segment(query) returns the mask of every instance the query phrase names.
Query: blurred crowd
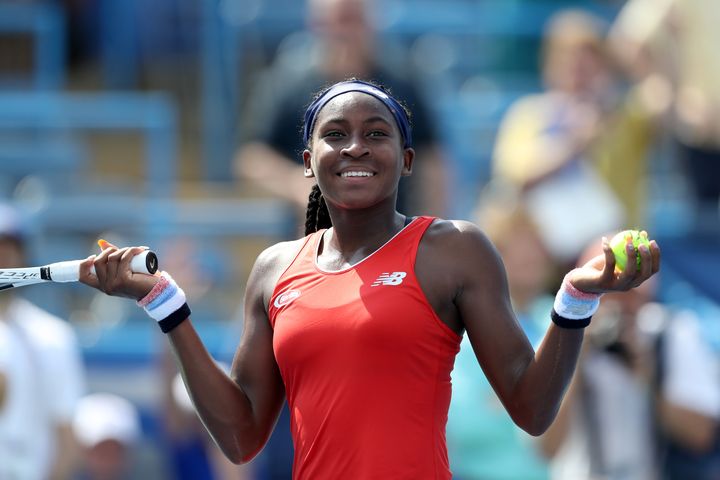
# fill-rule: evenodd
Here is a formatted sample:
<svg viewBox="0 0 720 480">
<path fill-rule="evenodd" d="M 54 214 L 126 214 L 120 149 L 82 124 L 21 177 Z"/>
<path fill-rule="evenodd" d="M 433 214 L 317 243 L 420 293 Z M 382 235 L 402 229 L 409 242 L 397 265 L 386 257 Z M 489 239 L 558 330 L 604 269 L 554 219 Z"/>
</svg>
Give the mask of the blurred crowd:
<svg viewBox="0 0 720 480">
<path fill-rule="evenodd" d="M 488 152 L 487 178 L 480 179 L 469 217 L 483 228 L 503 258 L 517 318 L 533 345 L 538 345 L 548 325 L 553 296 L 565 272 L 599 252 L 601 239 L 629 227 L 645 229 L 669 246 L 659 278 L 628 293 L 606 295 L 587 332 L 578 368 L 554 424 L 543 436 L 532 438 L 515 426 L 499 402 L 466 340 L 456 360 L 447 432 L 451 469 L 458 480 L 720 480 L 720 297 L 712 286 L 720 259 L 720 55 L 720 3 L 716 0 L 628 0 L 612 2 L 612 15 L 599 15 L 588 2 L 560 2 L 543 24 L 536 53 L 538 89 L 526 91 L 503 112 Z M 72 323 L 31 303 L 20 289 L 0 293 L 0 480 L 169 478 L 270 480 L 290 478 L 292 452 L 287 411 L 283 411 L 273 436 L 259 457 L 246 466 L 233 465 L 223 458 L 201 425 L 168 352 L 159 346 L 152 362 L 155 394 L 136 399 L 93 374 L 97 366 L 88 363 Z M 228 162 L 234 188 L 282 200 L 295 215 L 290 231 L 299 230 L 311 185 L 302 173 L 300 127 L 306 100 L 324 85 L 348 77 L 377 79 L 411 107 L 418 158 L 412 177 L 403 180 L 399 208 L 403 213 L 447 216 L 456 211 L 453 179 L 464 176 L 442 136 L 447 131 L 437 104 L 439 85 L 432 85 L 380 29 L 383 0 L 307 0 L 298 32 L 279 42 L 273 58 L 245 77 L 243 101 L 238 103 L 236 150 Z M 59 1 L 67 16 L 70 72 L 86 81 L 99 25 L 92 25 L 93 12 L 114 2 Z M 27 248 L 36 233 L 6 191 L 0 214 L 0 267 L 20 267 L 36 262 Z M 191 286 L 200 275 L 179 255 L 170 261 Z M 207 3 L 231 11 L 230 1 Z"/>
</svg>

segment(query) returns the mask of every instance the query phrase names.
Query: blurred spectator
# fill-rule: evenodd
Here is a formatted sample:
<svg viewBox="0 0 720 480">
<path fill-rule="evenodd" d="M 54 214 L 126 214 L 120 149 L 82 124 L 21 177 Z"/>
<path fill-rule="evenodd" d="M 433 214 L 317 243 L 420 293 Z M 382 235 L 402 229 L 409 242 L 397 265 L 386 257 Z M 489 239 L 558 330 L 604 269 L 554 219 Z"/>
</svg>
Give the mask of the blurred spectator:
<svg viewBox="0 0 720 480">
<path fill-rule="evenodd" d="M 718 477 L 720 464 L 715 462 L 714 477 L 700 470 L 700 452 L 711 450 L 716 442 L 717 419 L 720 415 L 720 379 L 717 360 L 703 345 L 696 317 L 655 301 L 656 279 L 623 294 L 606 294 L 587 331 L 578 369 L 553 426 L 540 438 L 541 449 L 550 459 L 552 480 L 653 480 L 660 479 L 707 480 Z M 677 462 L 676 474 L 668 475 L 667 460 L 673 444 L 692 454 L 685 457 L 686 463 Z M 599 252 L 600 245 L 589 247 L 578 263 L 582 263 Z"/>
<path fill-rule="evenodd" d="M 707 300 L 695 302 L 692 312 L 675 317 L 658 339 L 656 355 L 658 362 L 656 377 L 657 407 L 661 436 L 661 458 L 662 478 L 666 480 L 711 480 L 720 478 L 720 377 L 720 344 L 717 340 L 720 308 Z"/>
<path fill-rule="evenodd" d="M 543 480 L 548 478 L 546 462 L 538 453 L 531 437 L 513 423 L 479 366 L 469 341 L 465 335 L 452 374 L 453 389 L 446 434 L 453 478 L 460 480 Z M 524 331 L 536 348 L 539 344 L 550 322 L 548 312 L 552 308 L 553 298 L 546 290 L 553 273 L 554 266 L 535 225 L 521 204 L 502 192 L 482 199 L 479 223 L 498 250 L 506 267 L 513 308 Z"/>
<path fill-rule="evenodd" d="M 34 480 L 61 479 L 69 477 L 75 467 L 78 452 L 71 425 L 73 415 L 84 388 L 84 370 L 75 334 L 66 322 L 42 310 L 19 296 L 16 290 L 7 290 L 0 295 L 0 386 L 0 460 L 0 479 Z M 27 266 L 26 252 L 27 230 L 19 212 L 7 205 L 0 205 L 0 267 L 17 268 Z"/>
<path fill-rule="evenodd" d="M 248 136 L 244 138 L 236 158 L 235 170 L 240 176 L 293 203 L 304 216 L 312 183 L 303 177 L 301 153 L 304 149 L 300 129 L 307 100 L 324 86 L 349 77 L 355 77 L 374 80 L 389 88 L 396 97 L 404 101 L 413 112 L 413 145 L 417 153 L 412 176 L 402 180 L 398 201 L 398 210 L 406 214 L 442 214 L 446 212 L 446 183 L 448 177 L 426 103 L 414 83 L 408 68 L 397 66 L 399 59 L 383 57 L 392 49 L 379 44 L 371 16 L 374 0 L 307 0 L 307 32 L 311 37 L 310 45 L 293 39 L 293 46 L 286 50 L 280 49 L 272 68 L 260 77 L 256 90 L 249 97 L 252 102 L 246 113 Z"/>
<path fill-rule="evenodd" d="M 671 130 L 684 171 L 688 175 L 700 208 L 711 208 L 716 217 L 720 192 L 720 60 L 717 54 L 717 47 L 720 43 L 720 3 L 715 0 L 628 0 L 618 16 L 611 34 L 616 50 L 624 64 L 639 81 L 652 80 L 671 96 Z"/>
<path fill-rule="evenodd" d="M 134 405 L 123 397 L 107 393 L 95 393 L 83 397 L 79 403 L 73 423 L 73 428 L 82 448 L 82 462 L 77 480 L 121 480 L 135 478 L 134 465 L 134 450 L 137 446 L 141 433 L 139 414 Z"/>
<path fill-rule="evenodd" d="M 634 91 L 624 94 L 618 87 L 605 46 L 603 21 L 580 10 L 564 10 L 555 15 L 548 23 L 543 41 L 543 73 L 546 89 L 542 93 L 521 98 L 510 109 L 502 122 L 493 156 L 493 177 L 523 192 L 532 215 L 541 227 L 541 233 L 551 252 L 561 262 L 573 262 L 588 241 L 607 231 L 619 228 L 626 223 L 636 224 L 643 219 L 644 179 L 652 131 L 651 117 Z"/>
</svg>

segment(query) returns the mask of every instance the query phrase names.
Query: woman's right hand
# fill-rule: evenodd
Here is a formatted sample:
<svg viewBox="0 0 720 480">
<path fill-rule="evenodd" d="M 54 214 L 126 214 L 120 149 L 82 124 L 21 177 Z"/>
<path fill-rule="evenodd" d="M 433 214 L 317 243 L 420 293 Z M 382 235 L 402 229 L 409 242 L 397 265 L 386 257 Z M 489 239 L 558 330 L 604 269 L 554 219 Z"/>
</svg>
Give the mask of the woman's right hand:
<svg viewBox="0 0 720 480">
<path fill-rule="evenodd" d="M 148 248 L 146 247 L 128 247 L 120 248 L 101 239 L 98 243 L 103 251 L 98 255 L 92 255 L 81 262 L 79 280 L 84 283 L 109 295 L 139 300 L 146 296 L 160 279 L 159 274 L 152 275 L 133 272 L 130 267 L 131 259 Z M 91 272 L 94 266 L 95 274 Z"/>
</svg>

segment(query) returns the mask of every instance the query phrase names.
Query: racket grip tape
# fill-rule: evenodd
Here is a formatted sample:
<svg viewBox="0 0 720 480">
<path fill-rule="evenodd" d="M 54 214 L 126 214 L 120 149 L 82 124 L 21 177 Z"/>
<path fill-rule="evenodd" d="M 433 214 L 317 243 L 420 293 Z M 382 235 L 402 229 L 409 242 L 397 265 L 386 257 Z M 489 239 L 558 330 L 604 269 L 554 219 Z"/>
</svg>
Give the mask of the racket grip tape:
<svg viewBox="0 0 720 480">
<path fill-rule="evenodd" d="M 53 263 L 42 268 L 42 277 L 53 282 L 74 282 L 79 280 L 79 266 L 82 260 L 75 260 Z M 154 274 L 158 269 L 158 259 L 156 253 L 150 250 L 146 250 L 132 258 L 130 266 L 131 270 L 136 273 Z M 94 266 L 91 271 L 95 274 Z"/>
</svg>

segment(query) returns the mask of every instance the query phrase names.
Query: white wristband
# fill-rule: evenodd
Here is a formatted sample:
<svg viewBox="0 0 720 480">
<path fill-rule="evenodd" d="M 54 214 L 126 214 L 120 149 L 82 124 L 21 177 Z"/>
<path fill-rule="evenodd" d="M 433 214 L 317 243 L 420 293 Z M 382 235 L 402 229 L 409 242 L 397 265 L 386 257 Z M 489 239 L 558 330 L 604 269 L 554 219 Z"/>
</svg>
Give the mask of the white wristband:
<svg viewBox="0 0 720 480">
<path fill-rule="evenodd" d="M 587 319 L 593 315 L 599 307 L 601 294 L 582 292 L 572 285 L 569 281 L 570 272 L 564 278 L 561 286 L 556 295 L 553 307 L 556 314 L 565 319 L 574 320 L 578 320 Z"/>
<path fill-rule="evenodd" d="M 179 309 L 186 303 L 186 297 L 184 292 L 176 283 L 168 273 L 163 271 L 160 280 L 146 296 L 137 302 L 145 311 L 149 316 L 158 322 L 166 318 Z"/>
</svg>

